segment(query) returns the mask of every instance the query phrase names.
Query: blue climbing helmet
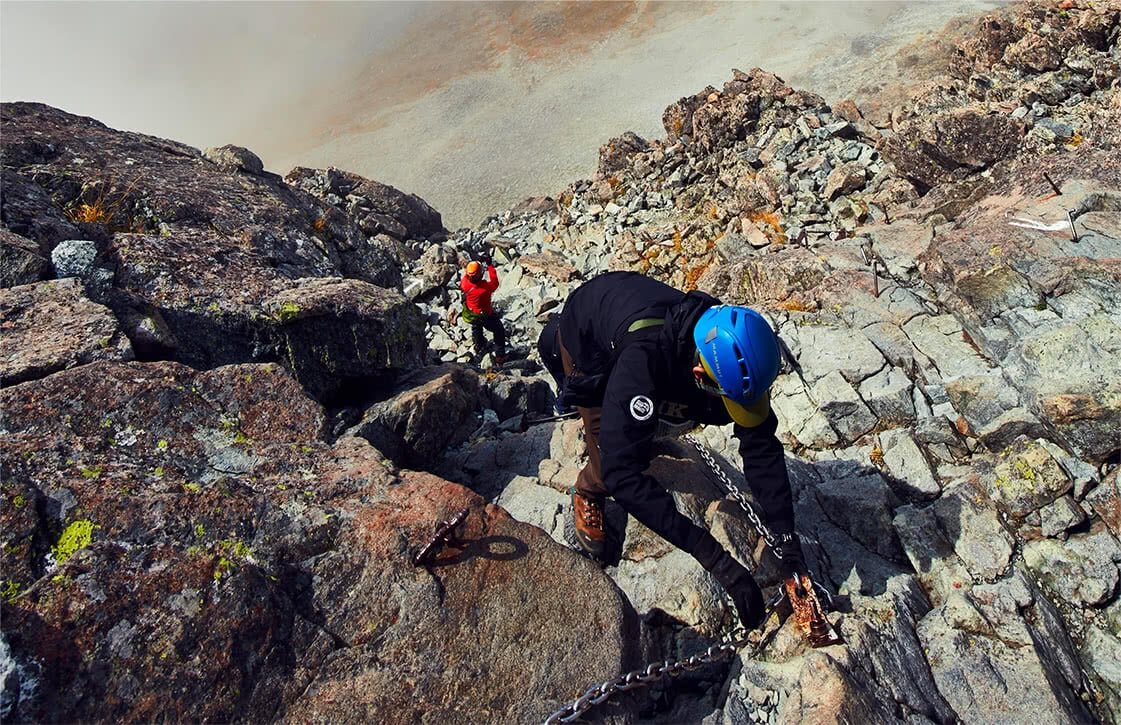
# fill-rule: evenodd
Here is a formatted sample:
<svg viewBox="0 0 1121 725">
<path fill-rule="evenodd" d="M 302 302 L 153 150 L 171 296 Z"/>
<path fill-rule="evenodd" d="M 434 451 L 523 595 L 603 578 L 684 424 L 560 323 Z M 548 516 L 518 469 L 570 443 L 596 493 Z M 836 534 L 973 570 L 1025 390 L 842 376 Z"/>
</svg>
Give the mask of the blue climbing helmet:
<svg viewBox="0 0 1121 725">
<path fill-rule="evenodd" d="M 770 412 L 769 389 L 779 373 L 781 354 L 777 337 L 761 314 L 747 307 L 730 305 L 718 305 L 705 310 L 696 323 L 693 333 L 700 364 L 715 386 L 699 381 L 698 385 L 709 392 L 720 395 L 733 420 L 747 428 L 761 424 Z"/>
</svg>

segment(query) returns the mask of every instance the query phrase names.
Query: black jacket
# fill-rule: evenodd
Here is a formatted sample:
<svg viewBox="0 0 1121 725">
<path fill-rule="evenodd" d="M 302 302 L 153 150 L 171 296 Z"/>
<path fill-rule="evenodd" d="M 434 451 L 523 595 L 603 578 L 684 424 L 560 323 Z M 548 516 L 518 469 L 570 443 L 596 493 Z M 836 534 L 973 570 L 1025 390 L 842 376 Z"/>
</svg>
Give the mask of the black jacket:
<svg viewBox="0 0 1121 725">
<path fill-rule="evenodd" d="M 717 425 L 733 423 L 722 402 L 696 387 L 691 370 L 696 349 L 691 331 L 702 312 L 720 301 L 699 291 L 686 294 L 635 272 L 614 272 L 595 277 L 572 292 L 560 317 L 561 337 L 579 373 L 608 373 L 602 404 L 599 442 L 603 480 L 608 493 L 642 523 L 708 566 L 721 551 L 712 536 L 677 511 L 672 496 L 645 472 L 652 458 L 652 445 L 660 419 L 672 424 L 687 421 Z M 774 534 L 792 533 L 794 526 L 791 494 L 782 443 L 776 437 L 777 420 L 773 413 L 757 428 L 735 427 L 747 482 Z M 645 318 L 663 318 L 664 324 L 626 332 L 631 323 Z"/>
</svg>

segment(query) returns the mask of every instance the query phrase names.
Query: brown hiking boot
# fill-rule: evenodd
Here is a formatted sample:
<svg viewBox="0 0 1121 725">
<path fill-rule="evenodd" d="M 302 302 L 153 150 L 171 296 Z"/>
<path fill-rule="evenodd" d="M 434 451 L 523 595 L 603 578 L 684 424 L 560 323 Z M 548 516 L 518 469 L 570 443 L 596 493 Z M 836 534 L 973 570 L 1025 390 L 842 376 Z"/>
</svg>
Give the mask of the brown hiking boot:
<svg viewBox="0 0 1121 725">
<path fill-rule="evenodd" d="M 606 547 L 606 534 L 604 504 L 604 498 L 589 496 L 573 490 L 572 495 L 572 509 L 575 533 L 577 541 L 586 552 L 594 557 L 602 555 Z"/>
</svg>

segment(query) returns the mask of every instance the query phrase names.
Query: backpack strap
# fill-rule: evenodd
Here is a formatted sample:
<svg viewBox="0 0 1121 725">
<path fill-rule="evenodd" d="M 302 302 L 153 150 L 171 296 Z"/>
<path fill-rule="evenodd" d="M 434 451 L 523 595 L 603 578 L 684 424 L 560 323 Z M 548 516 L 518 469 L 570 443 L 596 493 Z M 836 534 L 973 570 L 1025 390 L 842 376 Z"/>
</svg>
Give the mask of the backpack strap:
<svg viewBox="0 0 1121 725">
<path fill-rule="evenodd" d="M 626 333 L 630 333 L 652 327 L 662 326 L 665 322 L 664 318 L 641 318 L 631 323 L 627 328 Z"/>
</svg>

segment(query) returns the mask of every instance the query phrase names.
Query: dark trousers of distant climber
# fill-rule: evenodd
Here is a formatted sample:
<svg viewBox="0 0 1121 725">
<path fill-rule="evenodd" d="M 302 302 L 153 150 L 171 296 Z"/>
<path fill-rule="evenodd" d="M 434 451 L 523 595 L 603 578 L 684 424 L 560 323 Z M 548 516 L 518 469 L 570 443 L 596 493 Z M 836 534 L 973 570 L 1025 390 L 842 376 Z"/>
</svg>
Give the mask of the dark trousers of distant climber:
<svg viewBox="0 0 1121 725">
<path fill-rule="evenodd" d="M 480 314 L 471 323 L 472 338 L 475 350 L 481 354 L 486 348 L 486 341 L 483 333 L 484 329 L 490 331 L 494 339 L 494 351 L 496 356 L 505 356 L 506 332 L 502 323 L 496 313 Z"/>
<path fill-rule="evenodd" d="M 583 424 L 586 452 L 588 460 L 578 475 L 575 485 L 577 491 L 586 496 L 598 499 L 606 498 L 606 490 L 603 483 L 598 442 L 600 431 L 601 407 L 575 407 Z M 538 342 L 538 348 L 544 365 L 556 382 L 558 391 L 563 391 L 565 378 L 573 373 L 574 367 L 573 361 L 560 336 L 559 317 L 554 317 L 545 326 Z"/>
</svg>

